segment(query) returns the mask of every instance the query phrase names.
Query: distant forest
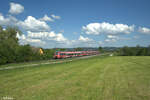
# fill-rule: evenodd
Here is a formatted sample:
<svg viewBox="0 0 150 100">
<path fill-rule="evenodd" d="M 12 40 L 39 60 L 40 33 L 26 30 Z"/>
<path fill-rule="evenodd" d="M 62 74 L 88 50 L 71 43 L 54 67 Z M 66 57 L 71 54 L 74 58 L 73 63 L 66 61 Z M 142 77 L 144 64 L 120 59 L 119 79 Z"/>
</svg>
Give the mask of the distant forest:
<svg viewBox="0 0 150 100">
<path fill-rule="evenodd" d="M 122 48 L 121 48 L 117 51 L 118 53 L 118 55 L 123 56 L 150 56 L 150 46 L 146 47 L 142 47 L 138 45 L 135 47 L 131 47 L 125 46 Z"/>
<path fill-rule="evenodd" d="M 103 53 L 104 52 L 111 52 L 116 54 L 114 55 L 123 56 L 150 56 L 150 46 L 146 47 L 143 47 L 139 45 L 138 45 L 134 47 L 123 46 L 125 47 L 99 47 L 99 51 Z"/>
</svg>

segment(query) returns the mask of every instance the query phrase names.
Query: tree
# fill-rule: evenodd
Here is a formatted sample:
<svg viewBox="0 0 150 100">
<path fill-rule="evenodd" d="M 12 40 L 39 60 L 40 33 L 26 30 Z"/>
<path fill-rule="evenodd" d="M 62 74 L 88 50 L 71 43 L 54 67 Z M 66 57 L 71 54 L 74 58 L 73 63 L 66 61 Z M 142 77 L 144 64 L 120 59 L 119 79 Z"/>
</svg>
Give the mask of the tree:
<svg viewBox="0 0 150 100">
<path fill-rule="evenodd" d="M 150 44 L 147 49 L 147 55 L 150 56 Z"/>
<path fill-rule="evenodd" d="M 84 49 L 80 47 L 78 47 L 73 50 L 78 51 L 82 51 Z"/>
<path fill-rule="evenodd" d="M 103 48 L 101 47 L 100 47 L 97 49 L 101 52 L 103 52 Z"/>
<path fill-rule="evenodd" d="M 17 62 L 31 61 L 34 60 L 41 60 L 42 56 L 41 58 L 42 55 L 40 55 L 39 51 L 35 52 L 33 51 L 31 46 L 29 45 L 20 45 L 18 41 L 17 34 L 22 34 L 20 30 L 18 28 L 14 27 L 7 27 L 6 30 L 2 30 L 4 29 L 0 26 L 0 64 L 10 63 Z"/>
<path fill-rule="evenodd" d="M 44 54 L 42 55 L 43 59 L 49 59 L 53 57 L 55 50 L 56 49 L 44 49 Z"/>
<path fill-rule="evenodd" d="M 7 27 L 6 30 L 2 30 L 4 29 L 0 26 L 0 64 L 8 63 L 17 62 L 23 61 L 27 61 L 31 60 L 32 56 L 31 58 L 32 53 L 31 49 L 29 45 L 21 46 L 19 44 L 18 40 L 17 36 L 16 38 L 17 34 L 21 34 L 21 32 L 18 28 L 14 27 Z"/>
<path fill-rule="evenodd" d="M 3 29 L 0 25 L 0 33 Z"/>
<path fill-rule="evenodd" d="M 14 61 L 15 57 L 15 51 L 17 46 L 19 46 L 17 36 L 16 38 L 17 33 L 20 34 L 20 31 L 16 28 L 11 27 L 7 27 L 6 30 L 2 30 L 4 29 L 0 26 L 0 50 L 1 48 L 0 53 L 0 60 L 2 60 L 0 63 L 5 63 L 3 62 L 8 63 L 10 63 Z"/>
</svg>

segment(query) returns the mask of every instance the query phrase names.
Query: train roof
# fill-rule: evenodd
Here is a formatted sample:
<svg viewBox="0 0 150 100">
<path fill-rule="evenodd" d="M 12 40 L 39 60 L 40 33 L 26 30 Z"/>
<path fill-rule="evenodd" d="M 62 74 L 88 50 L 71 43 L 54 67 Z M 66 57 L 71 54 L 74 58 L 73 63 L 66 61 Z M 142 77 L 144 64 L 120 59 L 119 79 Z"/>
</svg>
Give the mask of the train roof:
<svg viewBox="0 0 150 100">
<path fill-rule="evenodd" d="M 66 53 L 76 53 L 89 52 L 100 52 L 98 51 L 57 51 L 55 52 Z"/>
</svg>

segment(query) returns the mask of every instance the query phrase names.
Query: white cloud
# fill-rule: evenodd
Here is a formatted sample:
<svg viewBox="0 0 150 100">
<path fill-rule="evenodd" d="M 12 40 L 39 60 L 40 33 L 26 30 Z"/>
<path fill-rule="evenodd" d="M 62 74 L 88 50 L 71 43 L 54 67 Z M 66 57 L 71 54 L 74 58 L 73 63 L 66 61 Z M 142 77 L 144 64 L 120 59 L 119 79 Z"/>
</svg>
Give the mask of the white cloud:
<svg viewBox="0 0 150 100">
<path fill-rule="evenodd" d="M 72 43 L 72 41 L 67 39 L 67 38 L 64 37 L 62 33 L 55 33 L 54 31 L 48 32 L 34 32 L 28 31 L 27 33 L 27 37 L 33 39 L 38 39 L 42 41 L 44 41 L 45 44 L 43 46 L 47 48 L 58 47 L 70 47 Z"/>
<path fill-rule="evenodd" d="M 7 28 L 3 28 L 3 31 L 7 30 L 5 29 Z"/>
<path fill-rule="evenodd" d="M 116 42 L 118 40 L 114 39 L 105 39 L 105 42 L 110 42 L 108 43 Z"/>
<path fill-rule="evenodd" d="M 84 37 L 80 35 L 80 36 L 78 40 L 82 42 L 88 42 L 93 40 L 87 37 Z"/>
<path fill-rule="evenodd" d="M 95 41 L 92 39 L 88 37 L 83 37 L 85 36 L 80 35 L 78 39 L 79 40 L 72 40 L 72 46 L 77 47 L 95 47 L 99 45 L 97 41 Z"/>
<path fill-rule="evenodd" d="M 104 43 L 102 41 L 98 41 L 98 44 L 101 45 Z"/>
<path fill-rule="evenodd" d="M 103 41 L 110 43 L 115 42 L 120 39 L 120 37 L 113 35 L 107 35 L 107 38 Z"/>
<path fill-rule="evenodd" d="M 24 34 L 20 35 L 17 33 L 16 37 L 19 39 L 21 39 L 25 40 L 26 38 L 26 36 Z"/>
<path fill-rule="evenodd" d="M 17 34 L 17 38 L 19 39 L 19 43 L 22 45 L 29 44 L 35 46 L 41 46 L 45 45 L 45 41 L 43 41 L 40 39 L 35 39 L 28 37 L 23 34 L 21 35 Z"/>
<path fill-rule="evenodd" d="M 59 16 L 57 16 L 53 14 L 50 16 L 55 19 L 61 19 L 61 17 Z"/>
<path fill-rule="evenodd" d="M 46 15 L 44 15 L 44 17 L 39 19 L 39 20 L 44 21 L 48 21 L 53 22 L 54 20 Z"/>
<path fill-rule="evenodd" d="M 110 42 L 112 40 L 109 39 L 105 39 L 105 42 Z"/>
<path fill-rule="evenodd" d="M 27 36 L 31 38 L 47 38 L 49 33 L 50 32 L 35 32 L 27 31 Z"/>
<path fill-rule="evenodd" d="M 20 4 L 16 3 L 11 2 L 13 3 L 10 3 L 10 6 L 9 13 L 14 14 L 18 14 L 23 12 L 24 11 L 24 7 Z"/>
<path fill-rule="evenodd" d="M 60 32 L 58 35 L 57 33 L 55 40 L 58 41 L 66 41 L 67 40 Z"/>
<path fill-rule="evenodd" d="M 39 20 L 31 16 L 29 16 L 23 21 L 18 22 L 18 26 L 19 26 L 24 29 L 28 31 L 39 31 L 37 32 L 42 31 L 49 31 L 50 29 L 50 28 L 47 24 L 46 22 L 42 21 Z"/>
<path fill-rule="evenodd" d="M 101 42 L 97 42 L 92 39 L 91 39 L 87 37 L 80 36 L 78 39 L 74 40 L 70 40 L 65 37 L 64 37 L 62 33 L 55 33 L 54 31 L 48 32 L 33 32 L 29 31 L 28 30 L 27 35 L 17 35 L 17 36 L 19 39 L 19 43 L 23 45 L 25 44 L 29 44 L 33 46 L 38 46 L 46 48 L 55 48 L 68 47 L 66 48 L 70 47 L 68 48 L 73 47 L 95 47 L 100 45 L 101 44 L 103 43 Z"/>
<path fill-rule="evenodd" d="M 57 47 L 80 47 L 78 46 L 85 47 L 97 47 L 95 46 L 99 44 L 95 41 L 87 37 L 80 36 L 77 40 L 70 40 L 65 37 L 64 36 L 62 33 L 55 33 L 54 31 L 48 32 L 34 32 L 28 31 L 27 34 L 27 36 L 25 36 L 26 40 L 25 42 L 25 39 L 22 39 L 20 43 L 31 43 L 29 44 L 33 45 L 33 41 L 35 41 L 37 43 L 39 42 L 41 44 L 43 43 L 42 47 L 43 46 L 48 48 Z M 24 36 L 21 37 L 24 38 Z"/>
<path fill-rule="evenodd" d="M 104 22 L 102 23 L 91 23 L 87 25 L 82 27 L 82 30 L 87 34 L 91 34 L 98 35 L 103 33 L 110 34 L 116 34 L 123 33 L 128 34 L 132 32 L 133 30 L 134 32 L 134 25 L 130 26 L 129 26 L 125 24 L 112 24 Z"/>
<path fill-rule="evenodd" d="M 105 42 L 117 42 L 118 40 L 122 40 L 120 41 L 125 40 L 131 40 L 131 38 L 129 37 L 121 37 L 113 35 L 107 35 L 107 39 L 106 37 Z"/>
<path fill-rule="evenodd" d="M 120 37 L 112 35 L 107 35 L 107 38 L 112 39 L 118 39 Z"/>
<path fill-rule="evenodd" d="M 6 17 L 4 17 L 0 12 L 0 25 L 5 26 L 17 26 L 21 28 L 22 29 L 23 29 L 27 31 L 49 31 L 50 30 L 50 26 L 47 25 L 49 24 L 45 23 L 47 22 L 41 21 L 31 16 L 28 16 L 24 21 L 20 21 L 18 20 L 14 17 L 10 15 Z"/>
<path fill-rule="evenodd" d="M 62 35 L 64 34 L 60 33 L 56 34 L 54 31 L 48 32 L 34 32 L 28 31 L 27 33 L 29 34 L 27 36 L 31 38 L 38 38 L 46 40 L 51 40 L 59 42 L 65 42 L 68 40 Z"/>
<path fill-rule="evenodd" d="M 15 17 L 11 16 L 4 17 L 0 12 L 0 25 L 7 25 L 5 26 L 11 25 L 15 26 L 18 21 Z"/>
<path fill-rule="evenodd" d="M 133 39 L 139 39 L 141 37 L 139 36 L 133 36 Z"/>
<path fill-rule="evenodd" d="M 144 34 L 150 34 L 150 28 L 143 27 L 139 27 L 139 30 L 138 31 Z"/>
</svg>

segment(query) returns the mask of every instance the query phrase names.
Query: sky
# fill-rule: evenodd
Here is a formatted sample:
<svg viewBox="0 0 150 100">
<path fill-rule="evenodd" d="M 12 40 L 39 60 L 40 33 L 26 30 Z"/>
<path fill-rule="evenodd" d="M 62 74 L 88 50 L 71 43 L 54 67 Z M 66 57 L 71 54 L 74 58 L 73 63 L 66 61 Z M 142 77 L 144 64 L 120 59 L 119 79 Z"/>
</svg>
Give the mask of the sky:
<svg viewBox="0 0 150 100">
<path fill-rule="evenodd" d="M 97 47 L 101 46 L 104 47 L 108 46 L 111 47 L 134 46 L 138 45 L 145 46 L 150 45 L 150 20 L 149 22 L 150 16 L 150 0 L 1 0 L 0 7 L 0 24 L 4 29 L 8 26 L 18 27 L 22 31 L 22 35 L 17 34 L 17 38 L 19 38 L 19 43 L 22 45 L 29 44 L 33 46 L 45 48 L 57 48 L 92 47 Z"/>
</svg>

